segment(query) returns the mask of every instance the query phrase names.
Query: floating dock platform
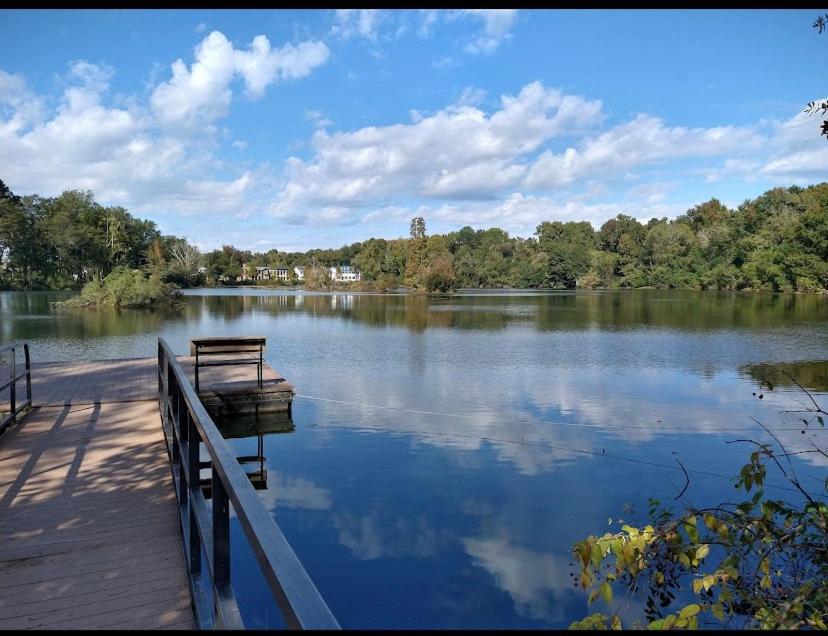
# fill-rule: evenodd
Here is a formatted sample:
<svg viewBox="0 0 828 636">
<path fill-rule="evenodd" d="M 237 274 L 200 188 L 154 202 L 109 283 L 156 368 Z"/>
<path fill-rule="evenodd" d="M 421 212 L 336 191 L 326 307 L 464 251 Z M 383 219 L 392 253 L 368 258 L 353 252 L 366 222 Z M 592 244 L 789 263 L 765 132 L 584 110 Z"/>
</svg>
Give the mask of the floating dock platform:
<svg viewBox="0 0 828 636">
<path fill-rule="evenodd" d="M 190 355 L 177 357 L 205 407 L 218 424 L 229 418 L 248 414 L 269 413 L 283 411 L 290 413 L 295 392 L 294 386 L 263 360 L 266 345 L 264 337 L 251 336 L 226 338 L 195 338 L 190 341 Z"/>
</svg>

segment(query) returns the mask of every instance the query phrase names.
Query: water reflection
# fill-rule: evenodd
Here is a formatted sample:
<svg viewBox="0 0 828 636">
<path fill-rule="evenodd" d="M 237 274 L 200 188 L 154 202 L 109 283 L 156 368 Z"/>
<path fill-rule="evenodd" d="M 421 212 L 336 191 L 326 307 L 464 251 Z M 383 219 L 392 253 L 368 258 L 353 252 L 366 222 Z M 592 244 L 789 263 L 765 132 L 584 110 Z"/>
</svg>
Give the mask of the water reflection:
<svg viewBox="0 0 828 636">
<path fill-rule="evenodd" d="M 797 383 L 806 389 L 822 392 L 828 392 L 828 361 L 808 361 L 810 362 L 787 363 L 763 363 L 745 366 L 742 370 L 758 382 L 766 386 L 791 390 L 798 390 Z"/>
<path fill-rule="evenodd" d="M 252 448 L 245 454 L 237 455 L 237 459 L 256 490 L 266 490 L 268 486 L 268 473 L 264 439 L 266 435 L 290 433 L 296 430 L 289 411 L 277 411 L 246 414 L 237 414 L 215 420 L 218 430 L 226 440 L 255 439 L 255 452 Z M 212 489 L 212 471 L 202 472 L 201 482 L 206 498 L 210 498 Z M 251 445 L 238 443 L 234 445 L 237 452 L 246 450 Z"/>
<path fill-rule="evenodd" d="M 730 479 L 749 453 L 744 445 L 727 443 L 739 438 L 772 441 L 750 417 L 765 423 L 792 453 L 815 442 L 828 446 L 828 433 L 803 426 L 787 410 L 798 407 L 799 393 L 781 371 L 787 371 L 819 396 L 828 391 L 828 299 L 817 296 L 696 293 L 666 291 L 473 293 L 436 297 L 332 293 L 304 294 L 245 289 L 189 292 L 180 311 L 58 314 L 48 307 L 49 295 L 0 294 L 1 338 L 32 338 L 34 360 L 152 356 L 160 334 L 182 355 L 193 336 L 260 334 L 268 339 L 267 361 L 297 387 L 292 420 L 267 426 L 240 420 L 224 422 L 224 434 L 237 456 L 252 458 L 247 469 L 266 472 L 267 487 L 259 493 L 341 624 L 346 627 L 564 627 L 589 611 L 583 595 L 571 588 L 568 566 L 572 542 L 603 530 L 629 504 L 641 512 L 650 496 L 670 501 L 684 484 L 676 455 L 691 472 L 690 498 L 697 506 L 721 501 L 734 491 Z M 272 625 L 273 610 L 253 583 L 253 558 L 234 565 L 234 581 L 243 587 L 243 613 L 257 625 Z M 825 457 L 811 454 L 792 457 L 801 480 L 824 479 Z M 775 476 L 770 483 L 781 498 L 790 495 Z"/>
<path fill-rule="evenodd" d="M 568 558 L 536 551 L 515 545 L 508 535 L 484 537 L 471 537 L 463 539 L 464 548 L 471 558 L 474 566 L 484 568 L 494 579 L 498 587 L 509 594 L 515 605 L 515 609 L 521 616 L 552 622 L 565 618 L 565 608 L 555 601 L 557 595 L 572 588 Z"/>
<path fill-rule="evenodd" d="M 386 294 L 305 294 L 243 290 L 232 290 L 233 296 L 226 290 L 187 290 L 187 294 L 197 298 L 206 311 L 229 320 L 251 311 L 265 312 L 275 316 L 287 312 L 302 312 L 317 317 L 329 316 L 348 319 L 372 326 L 400 326 L 418 333 L 430 328 L 501 330 L 512 324 L 530 323 L 540 330 L 580 330 L 586 327 L 623 329 L 649 327 L 695 330 L 730 328 L 764 329 L 789 325 L 793 322 L 820 322 L 828 319 L 828 302 L 819 295 L 746 294 L 673 290 L 635 290 L 484 294 L 466 293 L 453 296 L 433 296 Z"/>
</svg>

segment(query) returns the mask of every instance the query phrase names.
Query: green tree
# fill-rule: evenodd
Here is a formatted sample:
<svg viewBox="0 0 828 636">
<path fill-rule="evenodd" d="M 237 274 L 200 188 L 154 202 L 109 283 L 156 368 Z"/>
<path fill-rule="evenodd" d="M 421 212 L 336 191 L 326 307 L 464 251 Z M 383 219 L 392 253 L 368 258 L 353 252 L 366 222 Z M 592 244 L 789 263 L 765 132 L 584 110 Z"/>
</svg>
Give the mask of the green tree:
<svg viewBox="0 0 828 636">
<path fill-rule="evenodd" d="M 425 286 L 428 291 L 450 292 L 456 288 L 456 276 L 451 257 L 444 255 L 436 258 L 428 268 L 425 278 Z"/>
<path fill-rule="evenodd" d="M 416 217 L 411 221 L 410 232 L 411 237 L 409 241 L 405 266 L 405 286 L 418 290 L 424 289 L 428 265 L 427 250 L 428 244 L 425 232 L 426 232 L 425 223 L 421 217 Z"/>
<path fill-rule="evenodd" d="M 596 244 L 594 232 L 589 222 L 574 222 L 562 223 L 557 221 L 547 222 L 540 223 L 536 231 L 539 248 L 548 255 L 547 284 L 553 287 L 574 288 L 578 279 L 588 271 L 591 261 L 591 251 Z"/>
</svg>

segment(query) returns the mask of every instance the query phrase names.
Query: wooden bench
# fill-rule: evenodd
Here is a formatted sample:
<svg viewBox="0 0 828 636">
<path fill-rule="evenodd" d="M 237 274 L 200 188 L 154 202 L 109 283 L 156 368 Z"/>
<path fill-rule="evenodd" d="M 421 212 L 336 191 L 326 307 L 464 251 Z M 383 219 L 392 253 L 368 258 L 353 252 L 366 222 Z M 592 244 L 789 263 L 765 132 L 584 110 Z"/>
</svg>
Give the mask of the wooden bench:
<svg viewBox="0 0 828 636">
<path fill-rule="evenodd" d="M 199 393 L 199 367 L 215 366 L 254 364 L 257 366 L 257 385 L 261 389 L 263 385 L 263 355 L 266 344 L 266 338 L 262 337 L 205 337 L 190 339 L 190 355 L 195 357 L 195 391 Z"/>
</svg>

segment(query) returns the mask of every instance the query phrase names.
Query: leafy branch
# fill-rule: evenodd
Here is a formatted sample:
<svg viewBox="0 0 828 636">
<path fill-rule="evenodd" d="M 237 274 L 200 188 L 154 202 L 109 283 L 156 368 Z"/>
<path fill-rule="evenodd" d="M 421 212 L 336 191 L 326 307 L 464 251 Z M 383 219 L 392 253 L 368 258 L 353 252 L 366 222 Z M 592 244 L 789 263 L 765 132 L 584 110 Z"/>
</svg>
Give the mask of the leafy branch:
<svg viewBox="0 0 828 636">
<path fill-rule="evenodd" d="M 828 479 L 821 494 L 809 492 L 795 474 L 791 457 L 808 453 L 828 454 L 811 441 L 812 449 L 789 452 L 773 432 L 758 423 L 774 440 L 772 444 L 744 438 L 730 443 L 751 443 L 754 448 L 735 480 L 735 487 L 746 495 L 744 501 L 723 503 L 706 509 L 690 506 L 679 514 L 651 498 L 648 512 L 652 523 L 640 528 L 622 524 L 620 532 L 588 537 L 574 545 L 573 552 L 579 570 L 578 584 L 587 591 L 590 605 L 600 597 L 607 605 L 615 598 L 615 587 L 633 595 L 644 595 L 645 624 L 633 626 L 652 629 L 697 628 L 699 624 L 751 628 L 828 628 L 828 508 L 824 501 L 828 488 Z M 793 485 L 798 496 L 792 501 L 768 498 L 764 491 L 769 464 Z M 596 612 L 570 626 L 574 629 L 623 629 L 618 612 L 611 616 Z M 820 426 L 824 428 L 824 410 L 804 387 L 794 381 L 812 403 L 806 410 L 816 416 Z M 687 482 L 677 498 L 682 497 L 690 484 L 686 471 L 679 461 Z"/>
</svg>

